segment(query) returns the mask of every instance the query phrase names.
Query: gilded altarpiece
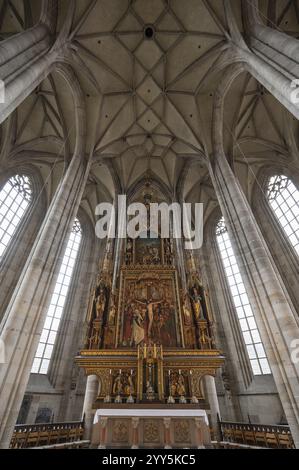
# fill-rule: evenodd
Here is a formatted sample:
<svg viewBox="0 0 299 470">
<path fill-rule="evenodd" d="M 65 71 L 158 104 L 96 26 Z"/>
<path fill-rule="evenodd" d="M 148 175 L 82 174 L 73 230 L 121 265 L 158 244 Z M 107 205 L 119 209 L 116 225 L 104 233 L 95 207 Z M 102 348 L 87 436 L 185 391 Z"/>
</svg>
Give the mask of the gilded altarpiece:
<svg viewBox="0 0 299 470">
<path fill-rule="evenodd" d="M 117 254 L 119 270 L 115 273 L 114 264 L 116 259 L 110 244 L 92 292 L 86 322 L 86 332 L 85 347 L 75 360 L 89 374 L 97 374 L 100 384 L 98 397 L 94 408 L 132 408 L 132 422 L 125 419 L 111 420 L 107 435 L 111 445 L 125 446 L 138 435 L 144 446 L 167 439 L 182 445 L 190 445 L 197 425 L 187 410 L 200 410 L 208 405 L 203 391 L 202 379 L 206 374 L 215 376 L 217 370 L 223 363 L 223 358 L 215 343 L 214 322 L 207 291 L 203 286 L 201 278 L 191 254 L 185 259 L 186 279 L 179 278 L 178 258 L 172 238 L 161 239 L 159 234 L 146 233 L 135 240 L 128 238 L 123 242 L 122 252 Z M 163 419 L 164 433 L 157 421 L 150 419 L 143 420 L 141 425 L 134 415 L 133 410 L 140 406 L 144 408 L 161 407 L 165 409 L 185 409 L 189 419 Z"/>
</svg>

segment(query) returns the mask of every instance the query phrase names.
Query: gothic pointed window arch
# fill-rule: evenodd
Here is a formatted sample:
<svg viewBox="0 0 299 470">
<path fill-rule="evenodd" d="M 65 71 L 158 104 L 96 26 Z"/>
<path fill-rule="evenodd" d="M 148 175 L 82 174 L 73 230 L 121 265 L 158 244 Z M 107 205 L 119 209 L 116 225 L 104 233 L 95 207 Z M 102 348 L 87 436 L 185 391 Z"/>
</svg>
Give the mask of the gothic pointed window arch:
<svg viewBox="0 0 299 470">
<path fill-rule="evenodd" d="M 32 182 L 28 176 L 18 174 L 11 177 L 6 183 L 0 192 L 0 262 L 15 234 L 32 200 Z"/>
<path fill-rule="evenodd" d="M 262 341 L 258 329 L 246 290 L 233 249 L 223 216 L 218 223 L 216 229 L 216 238 L 223 266 L 226 277 L 239 322 L 252 370 L 254 375 L 262 375 L 271 374 L 271 372 Z"/>
<path fill-rule="evenodd" d="M 290 243 L 299 256 L 299 192 L 291 179 L 284 175 L 275 175 L 269 179 L 267 187 L 267 196 L 270 206 L 274 213 Z"/>
<path fill-rule="evenodd" d="M 71 283 L 74 270 L 80 247 L 82 236 L 82 230 L 81 225 L 78 219 L 75 219 L 65 252 L 58 277 L 48 310 L 41 336 L 34 360 L 31 372 L 41 374 L 47 374 L 49 367 L 58 331 L 63 314 L 66 300 Z"/>
</svg>

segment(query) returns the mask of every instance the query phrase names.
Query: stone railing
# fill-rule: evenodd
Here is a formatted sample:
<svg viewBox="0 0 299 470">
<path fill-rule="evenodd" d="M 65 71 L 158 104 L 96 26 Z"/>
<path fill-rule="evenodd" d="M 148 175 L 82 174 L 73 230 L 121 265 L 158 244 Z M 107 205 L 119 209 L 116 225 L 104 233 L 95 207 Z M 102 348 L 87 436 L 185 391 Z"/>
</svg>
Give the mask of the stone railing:
<svg viewBox="0 0 299 470">
<path fill-rule="evenodd" d="M 254 447 L 290 449 L 295 448 L 292 436 L 288 426 L 276 425 L 249 424 L 243 423 L 236 423 L 219 421 L 219 429 L 222 443 L 231 443 Z"/>
<path fill-rule="evenodd" d="M 67 423 L 35 424 L 33 425 L 16 425 L 14 431 L 10 446 L 10 448 L 15 449 L 31 448 L 36 447 L 52 446 L 57 444 L 61 444 L 77 442 L 83 440 L 84 428 L 84 422 L 69 422 Z"/>
</svg>

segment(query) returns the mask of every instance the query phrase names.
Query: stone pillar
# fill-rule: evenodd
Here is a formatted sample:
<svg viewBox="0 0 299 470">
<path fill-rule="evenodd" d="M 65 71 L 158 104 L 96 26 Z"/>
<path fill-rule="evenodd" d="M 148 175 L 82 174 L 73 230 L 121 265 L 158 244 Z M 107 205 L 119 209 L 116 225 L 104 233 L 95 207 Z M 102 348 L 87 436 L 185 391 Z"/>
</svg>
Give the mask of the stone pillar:
<svg viewBox="0 0 299 470">
<path fill-rule="evenodd" d="M 133 417 L 132 420 L 132 449 L 139 449 L 139 425 L 140 419 L 137 417 Z"/>
<path fill-rule="evenodd" d="M 205 387 L 206 397 L 210 407 L 211 424 L 214 432 L 214 438 L 218 441 L 218 416 L 220 420 L 220 411 L 217 393 L 215 382 L 215 378 L 210 375 L 205 375 L 203 378 Z"/>
<path fill-rule="evenodd" d="M 5 103 L 0 103 L 0 123 L 4 121 L 50 72 L 52 64 L 54 63 L 58 55 L 58 50 L 50 52 L 52 46 L 55 40 L 55 35 L 57 18 L 58 0 L 43 0 L 41 17 L 37 25 L 32 28 L 5 40 L 0 43 L 0 78 L 4 81 L 5 93 Z"/>
<path fill-rule="evenodd" d="M 268 90 L 298 119 L 299 117 L 299 105 L 294 102 L 294 85 L 292 88 L 292 80 L 299 79 L 299 44 L 298 40 L 276 29 L 267 27 L 261 19 L 258 7 L 258 0 L 243 0 L 243 8 L 248 42 L 251 52 L 247 50 L 243 49 L 241 55 L 246 65 L 247 70 Z"/>
<path fill-rule="evenodd" d="M 84 439 L 91 440 L 92 431 L 95 412 L 93 408 L 93 404 L 97 398 L 99 386 L 99 380 L 97 375 L 90 375 L 87 379 L 86 388 L 83 407 L 82 420 L 83 418 L 85 423 L 84 432 Z"/>
<path fill-rule="evenodd" d="M 299 337 L 299 320 L 293 309 L 282 282 L 247 200 L 225 156 L 223 145 L 223 121 L 224 99 L 231 84 L 242 70 L 237 66 L 227 71 L 224 75 L 215 97 L 213 131 L 213 146 L 214 152 L 212 160 L 209 165 L 209 170 L 213 185 L 228 228 L 232 244 L 236 254 L 241 272 L 244 276 L 245 285 L 249 288 L 250 300 L 252 305 L 259 330 L 268 358 L 278 393 L 294 438 L 295 445 L 299 448 L 299 364 L 292 363 L 292 346 Z"/>
</svg>

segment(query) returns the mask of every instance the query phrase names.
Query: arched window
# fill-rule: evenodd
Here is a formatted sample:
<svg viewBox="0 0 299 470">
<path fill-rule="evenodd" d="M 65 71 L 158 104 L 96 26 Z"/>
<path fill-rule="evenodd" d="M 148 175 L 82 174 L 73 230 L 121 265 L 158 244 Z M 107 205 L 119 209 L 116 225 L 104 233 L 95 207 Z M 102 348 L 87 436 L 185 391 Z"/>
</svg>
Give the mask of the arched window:
<svg viewBox="0 0 299 470">
<path fill-rule="evenodd" d="M 226 227 L 224 217 L 219 222 L 216 229 L 216 237 L 224 269 L 230 289 L 232 297 L 236 310 L 244 340 L 248 354 L 252 369 L 254 375 L 258 375 L 271 374 L 271 372 L 264 348 L 261 340 L 254 316 L 246 291 L 233 249 L 230 240 L 228 232 Z"/>
<path fill-rule="evenodd" d="M 77 218 L 74 223 L 73 227 L 64 256 L 55 288 L 51 300 L 44 326 L 31 371 L 32 373 L 47 374 L 56 338 L 63 312 L 65 303 L 79 250 L 82 234 L 81 226 Z"/>
<path fill-rule="evenodd" d="M 27 176 L 21 175 L 16 175 L 11 177 L 0 192 L 0 260 L 16 231 L 23 216 L 29 205 L 32 198 L 32 192 L 31 181 Z"/>
<path fill-rule="evenodd" d="M 270 178 L 267 190 L 267 195 L 270 205 L 290 242 L 299 256 L 299 192 L 298 190 L 289 178 L 283 175 L 277 175 Z"/>
</svg>

